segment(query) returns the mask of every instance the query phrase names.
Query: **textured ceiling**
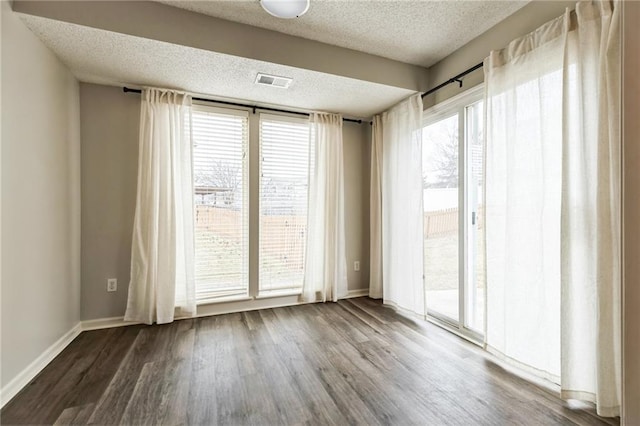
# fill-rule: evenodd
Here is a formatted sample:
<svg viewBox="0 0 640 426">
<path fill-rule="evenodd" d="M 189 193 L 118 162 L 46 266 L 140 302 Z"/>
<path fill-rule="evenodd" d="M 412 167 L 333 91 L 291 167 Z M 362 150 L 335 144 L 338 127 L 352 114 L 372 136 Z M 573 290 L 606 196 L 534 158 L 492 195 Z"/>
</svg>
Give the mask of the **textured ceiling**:
<svg viewBox="0 0 640 426">
<path fill-rule="evenodd" d="M 368 53 L 412 64 L 428 67 L 445 57 L 527 4 L 528 0 L 493 1 L 477 0 L 470 1 L 454 0 L 397 0 L 391 1 L 369 0 L 346 0 L 340 1 L 312 0 L 308 12 L 298 19 L 282 19 L 276 18 L 263 11 L 258 0 L 208 0 L 204 1 L 174 0 L 159 0 L 166 4 L 213 16 Z"/>
<path fill-rule="evenodd" d="M 279 105 L 302 109 L 337 112 L 356 117 L 367 117 L 384 110 L 412 93 L 408 90 L 327 74 L 259 61 L 86 27 L 29 15 L 21 15 L 23 21 L 71 70 L 80 81 L 116 85 L 145 85 L 181 89 L 194 93 L 214 95 L 218 97 L 236 99 L 248 99 L 257 103 Z M 253 84 L 258 71 L 293 78 L 293 84 L 287 90 Z"/>
</svg>

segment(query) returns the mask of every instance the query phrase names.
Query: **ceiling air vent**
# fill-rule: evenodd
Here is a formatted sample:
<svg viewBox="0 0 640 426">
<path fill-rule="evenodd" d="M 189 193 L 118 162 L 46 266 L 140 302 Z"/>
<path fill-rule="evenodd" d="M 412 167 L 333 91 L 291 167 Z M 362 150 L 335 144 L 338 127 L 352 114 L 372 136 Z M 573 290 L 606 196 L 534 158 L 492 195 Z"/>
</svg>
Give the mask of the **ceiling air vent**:
<svg viewBox="0 0 640 426">
<path fill-rule="evenodd" d="M 262 73 L 258 73 L 256 78 L 255 83 L 274 87 L 283 88 L 285 89 L 288 88 L 292 81 L 292 78 L 283 77 L 264 74 Z"/>
</svg>

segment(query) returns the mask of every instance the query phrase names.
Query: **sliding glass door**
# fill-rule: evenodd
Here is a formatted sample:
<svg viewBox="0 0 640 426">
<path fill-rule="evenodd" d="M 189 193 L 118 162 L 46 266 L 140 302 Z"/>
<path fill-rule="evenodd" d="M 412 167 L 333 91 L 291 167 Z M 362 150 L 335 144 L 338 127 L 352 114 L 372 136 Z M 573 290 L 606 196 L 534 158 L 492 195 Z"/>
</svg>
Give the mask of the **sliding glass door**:
<svg viewBox="0 0 640 426">
<path fill-rule="evenodd" d="M 465 300 L 463 304 L 465 309 L 464 326 L 479 333 L 484 333 L 485 282 L 484 239 L 484 186 L 484 148 L 483 117 L 484 105 L 481 100 L 465 107 L 465 181 L 464 190 L 466 212 L 463 216 L 466 230 L 464 245 L 466 262 L 465 269 L 467 275 L 464 280 L 465 288 Z"/>
<path fill-rule="evenodd" d="M 424 252 L 424 279 L 426 291 L 428 313 L 431 318 L 471 337 L 480 337 L 484 328 L 484 272 L 483 215 L 483 103 L 479 100 L 482 92 L 473 88 L 469 93 L 426 112 L 423 133 L 423 162 Z"/>
<path fill-rule="evenodd" d="M 427 304 L 428 310 L 455 321 L 459 319 L 459 283 L 460 279 L 459 268 L 459 245 L 460 241 L 459 206 L 459 117 L 456 112 L 454 115 L 437 120 L 423 128 L 423 164 L 424 250 L 424 273 L 427 296 Z"/>
</svg>

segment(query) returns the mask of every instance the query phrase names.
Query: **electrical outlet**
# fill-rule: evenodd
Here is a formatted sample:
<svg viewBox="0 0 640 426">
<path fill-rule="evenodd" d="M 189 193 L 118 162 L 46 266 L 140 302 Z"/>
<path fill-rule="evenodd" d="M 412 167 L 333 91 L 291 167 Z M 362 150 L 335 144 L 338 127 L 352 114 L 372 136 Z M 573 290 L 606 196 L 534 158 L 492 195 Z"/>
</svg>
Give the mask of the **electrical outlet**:
<svg viewBox="0 0 640 426">
<path fill-rule="evenodd" d="M 113 292 L 117 291 L 117 279 L 115 278 L 111 278 L 107 280 L 107 292 Z"/>
<path fill-rule="evenodd" d="M 354 261 L 354 271 L 360 271 L 360 261 Z"/>
</svg>

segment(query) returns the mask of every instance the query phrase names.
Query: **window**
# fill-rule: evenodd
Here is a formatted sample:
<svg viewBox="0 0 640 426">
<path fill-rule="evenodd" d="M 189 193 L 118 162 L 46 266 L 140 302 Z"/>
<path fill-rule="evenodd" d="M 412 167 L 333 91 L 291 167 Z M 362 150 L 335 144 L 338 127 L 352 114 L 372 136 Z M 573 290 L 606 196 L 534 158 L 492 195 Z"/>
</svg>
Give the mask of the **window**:
<svg viewBox="0 0 640 426">
<path fill-rule="evenodd" d="M 307 222 L 307 202 L 309 171 L 310 143 L 308 120 L 261 114 L 260 125 L 260 146 L 259 241 L 259 296 L 297 293 L 301 291 L 303 281 Z"/>
<path fill-rule="evenodd" d="M 196 291 L 198 301 L 244 296 L 248 295 L 248 130 L 248 113 L 244 111 L 225 110 L 207 107 L 194 107 L 192 117 L 193 145 L 193 166 L 195 217 L 195 268 Z"/>
<path fill-rule="evenodd" d="M 471 337 L 477 337 L 482 334 L 484 326 L 485 275 L 484 271 L 483 216 L 483 177 L 484 167 L 483 102 L 479 100 L 483 94 L 478 87 L 460 96 L 426 111 L 423 132 L 423 160 L 424 250 L 424 275 L 429 315 Z"/>
</svg>

